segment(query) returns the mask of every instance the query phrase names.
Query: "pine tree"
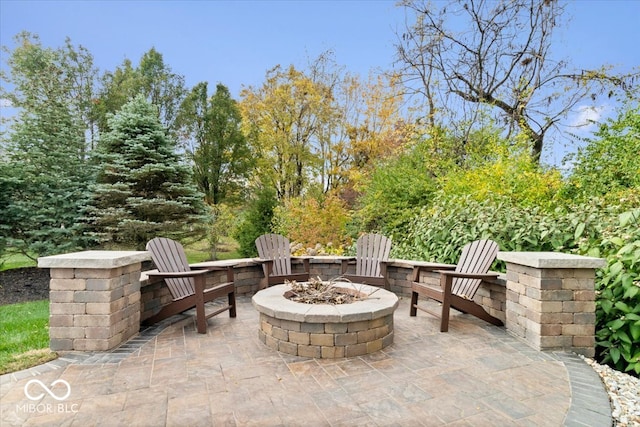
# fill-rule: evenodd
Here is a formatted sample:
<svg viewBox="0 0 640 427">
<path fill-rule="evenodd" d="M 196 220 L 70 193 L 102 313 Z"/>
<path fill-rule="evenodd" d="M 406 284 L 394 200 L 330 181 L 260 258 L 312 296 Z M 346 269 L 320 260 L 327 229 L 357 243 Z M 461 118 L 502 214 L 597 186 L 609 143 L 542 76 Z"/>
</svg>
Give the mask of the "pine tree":
<svg viewBox="0 0 640 427">
<path fill-rule="evenodd" d="M 0 142 L 0 152 L 4 153 L 0 164 L 0 205 L 2 209 L 0 217 L 0 255 L 3 249 L 33 257 L 71 251 L 84 247 L 80 219 L 82 207 L 89 196 L 87 188 L 90 181 L 90 174 L 85 162 L 85 124 L 71 101 L 77 87 L 72 83 L 79 74 L 78 69 L 67 61 L 71 47 L 66 51 L 43 48 L 37 38 L 27 33 L 22 33 L 16 39 L 22 43 L 8 57 L 9 75 L 3 75 L 3 79 L 13 85 L 13 91 L 1 93 L 18 111 Z"/>
<path fill-rule="evenodd" d="M 99 166 L 92 201 L 87 210 L 87 218 L 93 230 L 93 236 L 110 247 L 122 247 L 143 249 L 147 241 L 156 236 L 162 236 L 180 239 L 198 230 L 203 222 L 201 216 L 203 212 L 202 196 L 193 186 L 189 166 L 181 162 L 175 150 L 175 145 L 160 122 L 157 110 L 140 95 L 128 103 L 108 121 L 108 131 L 100 138 L 94 158 Z"/>
</svg>

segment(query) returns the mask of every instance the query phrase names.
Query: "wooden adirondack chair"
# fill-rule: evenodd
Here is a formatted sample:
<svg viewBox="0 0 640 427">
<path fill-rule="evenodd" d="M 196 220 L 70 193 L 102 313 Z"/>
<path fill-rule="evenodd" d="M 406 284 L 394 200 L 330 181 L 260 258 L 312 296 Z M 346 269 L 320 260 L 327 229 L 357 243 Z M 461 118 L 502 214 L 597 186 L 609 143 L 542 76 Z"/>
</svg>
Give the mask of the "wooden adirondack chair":
<svg viewBox="0 0 640 427">
<path fill-rule="evenodd" d="M 502 321 L 490 315 L 478 304 L 474 302 L 473 298 L 483 279 L 496 278 L 498 274 L 488 272 L 491 265 L 495 259 L 499 249 L 498 244 L 490 240 L 479 240 L 467 244 L 463 249 L 457 266 L 451 266 L 452 270 L 443 270 L 441 266 L 429 271 L 437 271 L 440 275 L 440 286 L 433 286 L 419 282 L 420 271 L 430 269 L 426 267 L 414 267 L 410 316 L 416 316 L 418 308 L 442 319 L 441 320 L 440 332 L 448 332 L 450 306 L 464 313 L 471 314 L 492 324 L 499 326 L 503 325 Z M 418 299 L 419 295 L 439 301 L 442 305 L 441 310 L 439 314 L 418 306 Z"/>
<path fill-rule="evenodd" d="M 285 280 L 296 281 L 308 281 L 310 276 L 309 269 L 309 259 L 304 259 L 303 262 L 304 273 L 292 273 L 290 243 L 286 237 L 275 234 L 266 234 L 257 238 L 255 242 L 258 251 L 259 257 L 258 261 L 262 263 L 264 273 L 264 277 L 260 283 L 259 288 L 262 289 L 275 284 L 282 284 Z"/>
<path fill-rule="evenodd" d="M 348 259 L 342 262 L 342 276 L 347 279 L 353 282 L 383 287 L 389 290 L 389 284 L 387 278 L 387 264 L 391 246 L 391 239 L 379 234 L 364 234 L 358 238 L 356 245 L 356 256 L 355 260 L 356 266 L 356 274 L 347 274 Z"/>
<path fill-rule="evenodd" d="M 207 319 L 229 309 L 230 318 L 236 317 L 235 291 L 233 267 L 209 267 L 189 266 L 183 247 L 180 243 L 166 238 L 155 238 L 147 243 L 146 248 L 150 253 L 159 272 L 148 272 L 149 277 L 158 277 L 163 278 L 173 298 L 172 302 L 162 307 L 160 311 L 149 319 L 145 320 L 145 324 L 152 324 L 174 315 L 195 307 L 197 331 L 202 334 L 206 333 Z M 226 270 L 227 274 L 227 282 L 218 284 L 206 289 L 206 275 L 215 271 Z M 205 313 L 205 303 L 209 302 L 227 295 L 228 304 L 208 314 Z"/>
</svg>

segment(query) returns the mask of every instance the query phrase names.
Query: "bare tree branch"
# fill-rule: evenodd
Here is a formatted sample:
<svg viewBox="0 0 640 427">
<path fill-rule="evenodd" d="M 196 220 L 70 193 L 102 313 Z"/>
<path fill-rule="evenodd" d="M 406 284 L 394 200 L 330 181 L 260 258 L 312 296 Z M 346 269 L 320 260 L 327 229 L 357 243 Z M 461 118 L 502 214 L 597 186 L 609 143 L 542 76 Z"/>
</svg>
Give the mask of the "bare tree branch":
<svg viewBox="0 0 640 427">
<path fill-rule="evenodd" d="M 446 3 L 431 3 L 426 0 L 405 0 L 400 3 L 415 19 L 398 39 L 397 58 L 402 67 L 401 74 L 409 93 L 426 97 L 430 116 L 439 111 L 453 118 L 460 114 L 443 103 L 440 110 L 436 108 L 437 91 L 453 95 L 465 103 L 476 106 L 470 110 L 472 124 L 477 111 L 487 107 L 503 118 L 508 129 L 519 129 L 531 140 L 531 155 L 539 160 L 543 150 L 546 132 L 564 117 L 581 101 L 590 97 L 595 90 L 601 93 L 610 90 L 630 92 L 636 77 L 627 76 L 623 79 L 609 75 L 603 70 L 578 73 L 566 72 L 567 64 L 562 61 L 553 61 L 551 53 L 553 31 L 561 22 L 564 7 L 553 0 L 451 0 Z M 432 117 L 430 123 L 436 123 Z"/>
</svg>

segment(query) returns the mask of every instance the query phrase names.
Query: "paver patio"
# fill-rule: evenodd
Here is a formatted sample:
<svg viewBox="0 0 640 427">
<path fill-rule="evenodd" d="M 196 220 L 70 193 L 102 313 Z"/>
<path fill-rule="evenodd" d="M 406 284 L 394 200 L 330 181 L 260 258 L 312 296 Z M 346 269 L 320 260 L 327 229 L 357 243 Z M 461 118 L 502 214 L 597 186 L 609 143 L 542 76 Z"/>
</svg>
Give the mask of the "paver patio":
<svg viewBox="0 0 640 427">
<path fill-rule="evenodd" d="M 71 354 L 44 366 L 0 377 L 0 425 L 113 426 L 215 426 L 219 425 L 266 426 L 512 426 L 611 425 L 607 396 L 597 375 L 574 354 L 537 352 L 507 333 L 504 328 L 492 326 L 470 316 L 452 312 L 449 333 L 439 333 L 439 320 L 422 313 L 409 318 L 409 300 L 403 297 L 394 317 L 395 331 L 394 344 L 380 351 L 365 356 L 341 359 L 309 359 L 278 353 L 258 340 L 258 314 L 247 297 L 239 297 L 238 316 L 235 320 L 222 315 L 210 319 L 206 335 L 196 333 L 193 316 L 185 316 L 165 328 L 150 328 L 115 352 L 86 355 Z M 29 385 L 30 396 L 44 394 L 37 400 L 30 400 L 25 394 L 25 385 L 34 378 L 52 389 L 53 397 L 37 384 Z M 55 400 L 65 391 L 61 385 L 51 386 L 55 380 L 65 380 L 70 386 L 72 394 L 64 401 Z"/>
</svg>

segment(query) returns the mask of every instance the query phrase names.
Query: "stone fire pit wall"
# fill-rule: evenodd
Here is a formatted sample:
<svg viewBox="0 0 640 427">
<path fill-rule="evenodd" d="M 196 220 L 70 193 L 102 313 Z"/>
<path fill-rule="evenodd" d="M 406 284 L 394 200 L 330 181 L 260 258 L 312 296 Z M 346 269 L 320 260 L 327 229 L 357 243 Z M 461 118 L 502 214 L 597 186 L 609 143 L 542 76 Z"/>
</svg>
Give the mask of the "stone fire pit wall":
<svg viewBox="0 0 640 427">
<path fill-rule="evenodd" d="M 260 312 L 259 339 L 270 348 L 284 353 L 300 356 L 318 358 L 338 358 L 356 356 L 373 353 L 393 343 L 393 314 L 398 305 L 398 296 L 383 289 L 358 284 L 340 283 L 338 287 L 350 287 L 367 294 L 375 293 L 368 299 L 347 304 L 336 305 L 322 304 L 307 304 L 290 301 L 284 297 L 284 293 L 289 289 L 289 285 L 279 285 L 257 292 L 252 299 L 254 307 Z"/>
</svg>

